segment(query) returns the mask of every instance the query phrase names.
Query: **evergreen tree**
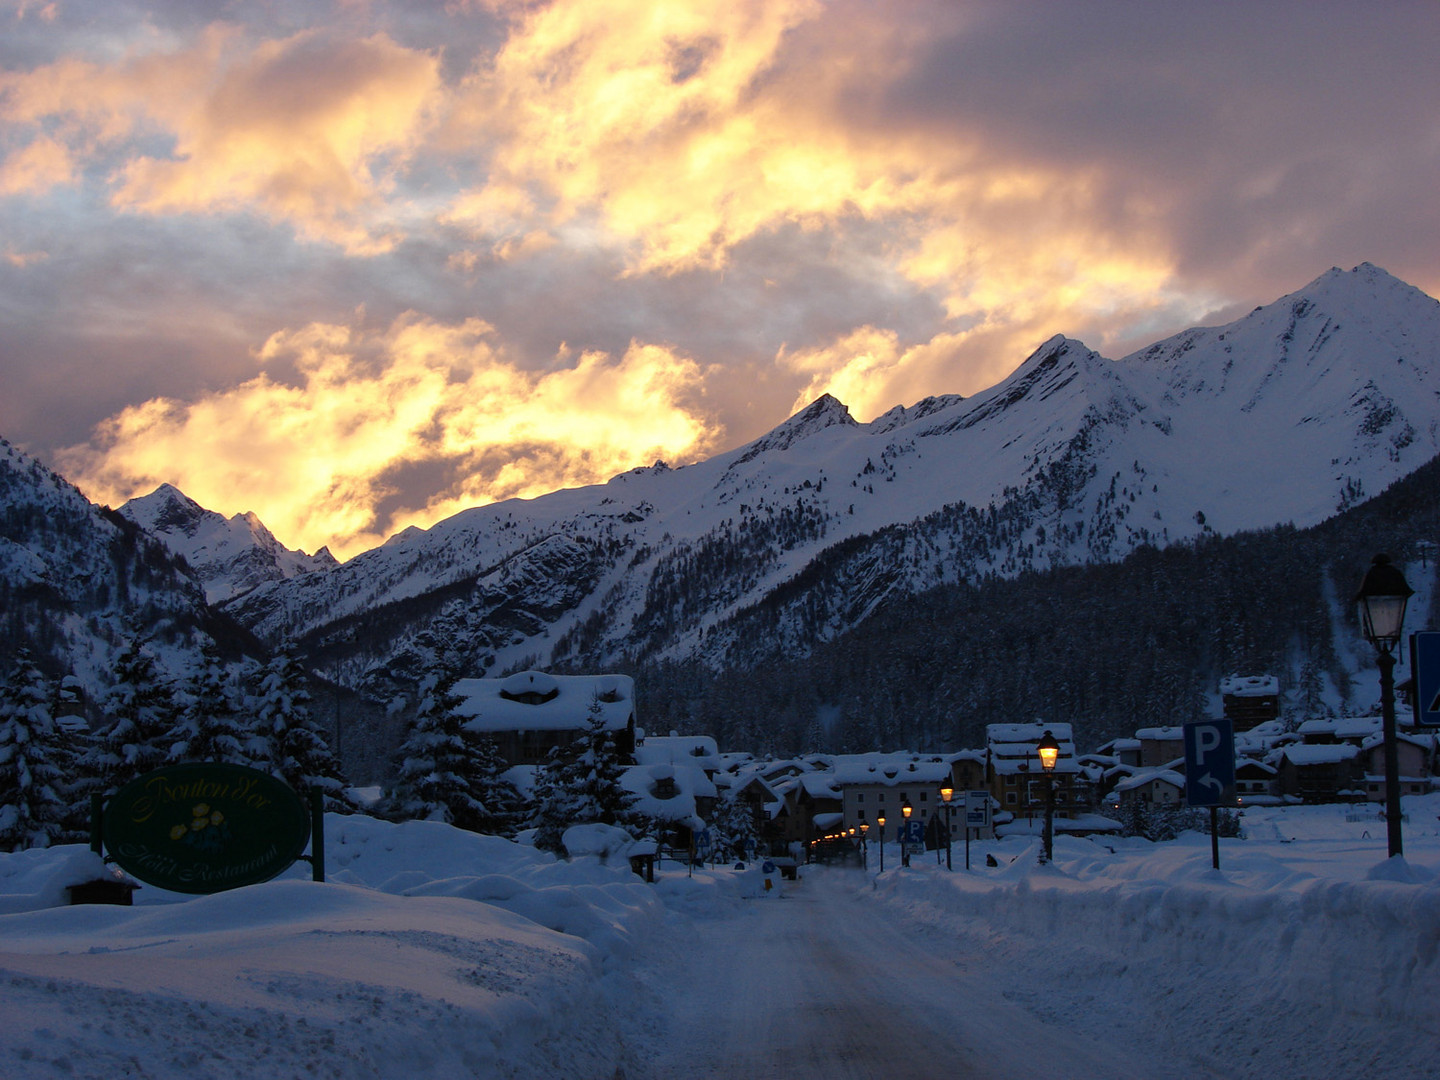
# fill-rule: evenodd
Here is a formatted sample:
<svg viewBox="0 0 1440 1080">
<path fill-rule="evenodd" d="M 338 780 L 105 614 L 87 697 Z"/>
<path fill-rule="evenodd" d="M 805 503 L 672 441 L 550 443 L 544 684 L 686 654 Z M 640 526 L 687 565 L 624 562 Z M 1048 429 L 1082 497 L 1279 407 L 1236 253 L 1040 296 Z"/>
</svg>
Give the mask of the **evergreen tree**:
<svg viewBox="0 0 1440 1080">
<path fill-rule="evenodd" d="M 758 847 L 758 837 L 755 822 L 750 806 L 726 793 L 716 804 L 713 826 L 716 834 L 714 841 L 717 857 L 722 859 L 737 858 L 748 858 Z"/>
<path fill-rule="evenodd" d="M 590 705 L 587 727 L 567 746 L 555 748 L 536 782 L 537 812 L 535 845 L 545 850 L 563 852 L 563 831 L 576 824 L 602 823 L 624 827 L 635 825 L 630 812 L 636 796 L 621 785 L 620 780 L 625 764 L 621 759 L 616 733 L 607 729 L 601 703 L 597 700 Z"/>
<path fill-rule="evenodd" d="M 0 687 L 0 850 L 16 851 L 29 847 L 48 847 L 60 836 L 65 809 L 61 794 L 61 774 L 54 760 L 57 746 L 55 730 L 49 704 L 49 688 L 27 652 L 22 649 L 4 687 Z"/>
<path fill-rule="evenodd" d="M 313 715 L 304 667 L 288 650 L 281 648 L 261 670 L 251 708 L 256 718 L 244 748 L 252 763 L 283 780 L 302 795 L 317 789 L 324 793 L 326 811 L 353 814 L 358 808 L 351 797 L 340 766 L 329 748 L 323 728 Z"/>
<path fill-rule="evenodd" d="M 463 728 L 463 719 L 457 711 L 461 699 L 452 690 L 457 677 L 438 662 L 423 675 L 418 688 L 419 700 L 417 712 L 399 752 L 400 763 L 398 784 L 390 799 L 389 815 L 398 820 L 423 819 L 444 821 L 476 832 L 490 817 L 490 811 L 471 791 L 471 781 L 482 771 L 477 740 Z"/>
<path fill-rule="evenodd" d="M 88 809 L 88 796 L 91 791 L 112 793 L 136 777 L 165 764 L 172 744 L 175 710 L 171 685 L 160 677 L 154 659 L 136 635 L 116 660 L 113 685 L 102 701 L 102 708 L 109 719 L 79 762 L 82 783 L 77 785 L 76 799 Z"/>
<path fill-rule="evenodd" d="M 239 764 L 251 764 L 245 750 L 246 724 L 239 706 L 237 692 L 225 668 L 211 645 L 203 648 L 200 667 L 185 680 L 179 705 L 179 715 L 168 755 L 171 762 L 209 762 Z"/>
</svg>

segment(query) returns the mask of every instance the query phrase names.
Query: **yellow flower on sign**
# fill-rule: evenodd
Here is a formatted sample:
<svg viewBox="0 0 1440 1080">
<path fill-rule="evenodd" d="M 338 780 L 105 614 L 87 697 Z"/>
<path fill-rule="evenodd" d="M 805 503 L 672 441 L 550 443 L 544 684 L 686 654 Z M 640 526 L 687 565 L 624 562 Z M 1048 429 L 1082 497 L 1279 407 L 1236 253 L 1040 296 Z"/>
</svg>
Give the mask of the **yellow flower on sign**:
<svg viewBox="0 0 1440 1080">
<path fill-rule="evenodd" d="M 184 825 L 174 825 L 170 831 L 170 838 L 173 840 L 177 840 L 186 835 L 187 830 Z"/>
<path fill-rule="evenodd" d="M 223 815 L 220 811 L 216 811 L 210 814 L 209 819 L 210 824 L 215 825 L 219 825 L 225 820 Z"/>
<path fill-rule="evenodd" d="M 196 818 L 207 816 L 210 812 L 208 804 L 202 803 L 195 806 L 192 812 Z"/>
</svg>

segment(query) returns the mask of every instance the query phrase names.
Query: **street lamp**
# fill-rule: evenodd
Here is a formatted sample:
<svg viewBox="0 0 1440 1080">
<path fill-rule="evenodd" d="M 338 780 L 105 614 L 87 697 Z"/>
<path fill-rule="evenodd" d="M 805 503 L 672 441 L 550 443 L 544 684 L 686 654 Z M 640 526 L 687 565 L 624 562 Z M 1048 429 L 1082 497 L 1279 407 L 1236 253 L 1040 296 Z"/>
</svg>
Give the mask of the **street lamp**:
<svg viewBox="0 0 1440 1080">
<path fill-rule="evenodd" d="M 1380 674 L 1388 845 L 1390 857 L 1402 855 L 1401 810 L 1395 711 L 1393 670 L 1396 662 L 1393 653 L 1401 638 L 1407 602 L 1413 591 L 1388 555 L 1376 554 L 1354 598 L 1359 607 L 1363 635 L 1376 649 Z"/>
<path fill-rule="evenodd" d="M 885 832 L 886 817 L 882 812 L 877 819 L 877 823 L 879 830 L 879 841 L 880 861 L 879 872 L 883 874 L 884 868 Z"/>
<path fill-rule="evenodd" d="M 908 848 L 908 825 L 914 809 L 906 796 L 902 796 L 902 814 L 903 820 L 901 838 L 902 867 L 908 867 L 910 863 Z"/>
<path fill-rule="evenodd" d="M 861 840 L 862 862 L 862 870 L 868 870 L 868 830 L 870 826 L 866 823 L 862 823 L 859 827 Z"/>
<path fill-rule="evenodd" d="M 1060 750 L 1060 746 L 1050 731 L 1046 730 L 1036 746 L 1036 750 L 1040 759 L 1045 779 L 1045 796 L 1046 796 L 1042 862 L 1049 863 L 1053 856 L 1053 832 L 1054 798 L 1053 772 L 1056 766 Z"/>
<path fill-rule="evenodd" d="M 952 809 L 951 802 L 954 792 L 952 787 L 947 785 L 939 789 L 945 814 L 944 822 L 946 846 L 946 865 L 947 871 L 953 870 L 952 862 L 951 819 Z"/>
</svg>

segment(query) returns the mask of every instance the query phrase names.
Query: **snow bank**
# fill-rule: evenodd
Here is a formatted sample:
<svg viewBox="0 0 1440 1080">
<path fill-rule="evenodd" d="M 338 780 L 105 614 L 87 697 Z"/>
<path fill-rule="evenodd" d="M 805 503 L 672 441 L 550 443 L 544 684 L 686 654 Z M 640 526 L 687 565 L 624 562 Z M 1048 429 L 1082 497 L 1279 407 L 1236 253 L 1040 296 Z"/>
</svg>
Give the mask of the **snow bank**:
<svg viewBox="0 0 1440 1080">
<path fill-rule="evenodd" d="M 1319 876 L 1314 855 L 1276 851 L 1286 838 L 1271 843 L 1223 842 L 1220 871 L 1212 868 L 1209 839 L 1192 833 L 1171 844 L 1057 837 L 1053 864 L 1037 865 L 1038 844 L 1024 839 L 981 845 L 975 871 L 949 874 L 923 860 L 878 878 L 873 896 L 958 950 L 984 951 L 996 967 L 1014 972 L 1014 995 L 1040 1012 L 1068 1013 L 1117 1040 L 1156 1039 L 1230 1077 L 1333 1076 L 1342 1064 L 1371 1076 L 1434 1076 L 1434 1049 L 1440 1042 L 1440 875 L 1413 860 L 1386 859 L 1383 828 L 1360 847 L 1335 839 L 1336 807 L 1250 813 L 1279 833 L 1324 822 L 1332 849 Z M 1433 824 L 1440 796 L 1406 803 L 1430 824 L 1413 837 L 1422 859 L 1433 864 L 1440 851 Z M 1000 868 L 984 869 L 984 854 L 996 853 Z"/>
</svg>

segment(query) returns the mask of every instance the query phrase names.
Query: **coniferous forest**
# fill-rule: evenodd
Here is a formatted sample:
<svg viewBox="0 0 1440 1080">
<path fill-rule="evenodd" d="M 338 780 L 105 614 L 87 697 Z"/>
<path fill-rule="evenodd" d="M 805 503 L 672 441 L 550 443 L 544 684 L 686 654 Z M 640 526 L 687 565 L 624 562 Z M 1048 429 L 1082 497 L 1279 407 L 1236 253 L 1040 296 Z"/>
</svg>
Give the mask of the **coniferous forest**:
<svg viewBox="0 0 1440 1080">
<path fill-rule="evenodd" d="M 1435 543 L 1440 537 L 1440 465 L 1438 458 L 1373 499 L 1308 530 L 1284 527 L 1138 551 L 1119 563 L 1068 567 L 936 588 L 919 596 L 892 597 L 861 625 L 803 655 L 774 654 L 719 672 L 697 663 L 642 663 L 634 671 L 647 729 L 713 733 L 723 747 L 778 753 L 883 749 L 956 749 L 983 745 L 985 724 L 1049 720 L 1072 723 L 1081 745 L 1092 746 L 1142 727 L 1185 722 L 1211 710 L 1220 679 L 1229 673 L 1278 675 L 1292 721 L 1322 714 L 1350 697 L 1352 688 L 1341 654 L 1358 636 L 1350 599 L 1374 553 L 1385 551 L 1435 573 Z M 753 610 L 738 617 L 748 641 L 763 641 L 767 611 Z M 1413 610 L 1406 622 L 1412 630 L 1436 627 L 1436 612 Z"/>
</svg>

